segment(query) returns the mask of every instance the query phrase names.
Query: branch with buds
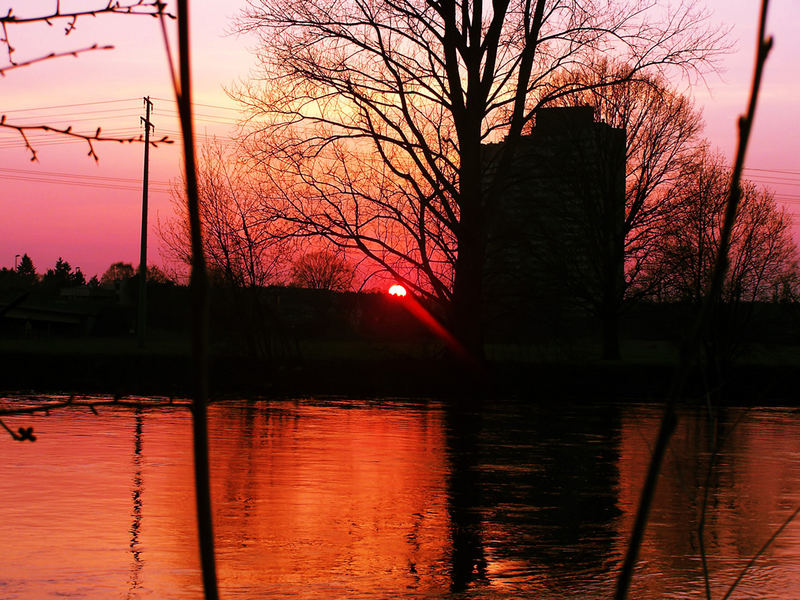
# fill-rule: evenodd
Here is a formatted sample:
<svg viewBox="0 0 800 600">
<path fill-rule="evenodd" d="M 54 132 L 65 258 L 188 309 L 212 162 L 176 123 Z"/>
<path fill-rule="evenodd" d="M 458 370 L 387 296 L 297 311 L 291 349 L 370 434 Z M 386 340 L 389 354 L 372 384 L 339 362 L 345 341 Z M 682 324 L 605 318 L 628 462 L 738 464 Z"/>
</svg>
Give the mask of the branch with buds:
<svg viewBox="0 0 800 600">
<path fill-rule="evenodd" d="M 143 135 L 124 138 L 101 135 L 101 127 L 97 128 L 93 134 L 87 134 L 76 132 L 69 126 L 63 129 L 46 125 L 15 125 L 6 121 L 6 115 L 1 115 L 0 120 L 0 128 L 4 128 L 16 130 L 22 138 L 26 148 L 30 153 L 32 162 L 38 161 L 36 151 L 26 133 L 32 131 L 41 131 L 54 133 L 83 140 L 88 144 L 89 150 L 87 155 L 98 162 L 99 158 L 95 151 L 93 142 L 107 142 L 130 143 L 145 141 Z M 172 144 L 173 142 L 168 136 L 164 136 L 159 139 L 148 141 L 155 148 L 160 144 Z"/>
<path fill-rule="evenodd" d="M 0 67 L 0 76 L 4 77 L 9 71 L 52 59 L 70 56 L 77 57 L 81 54 L 89 52 L 113 49 L 113 45 L 97 45 L 61 52 L 55 52 L 22 61 L 15 61 L 14 56 L 15 49 L 10 40 L 9 31 L 10 26 L 35 23 L 45 23 L 51 27 L 57 22 L 65 23 L 64 36 L 68 35 L 74 31 L 80 18 L 105 14 L 139 15 L 175 19 L 174 15 L 165 12 L 166 4 L 160 0 L 140 0 L 125 2 L 118 0 L 108 0 L 107 4 L 98 8 L 77 10 L 62 10 L 61 1 L 57 0 L 55 8 L 50 14 L 25 17 L 20 17 L 14 14 L 13 8 L 0 18 L 0 44 L 5 46 L 9 63 Z M 60 128 L 47 125 L 18 125 L 8 122 L 3 114 L 0 118 L 0 128 L 14 129 L 20 135 L 31 157 L 31 161 L 37 161 L 37 153 L 26 133 L 37 130 L 80 139 L 88 144 L 88 156 L 99 161 L 93 142 L 113 141 L 120 143 L 144 142 L 144 136 L 123 138 L 111 136 L 102 136 L 99 126 L 94 134 L 86 134 L 73 131 L 72 127 Z M 149 141 L 154 146 L 174 143 L 165 136 L 160 139 Z"/>
<path fill-rule="evenodd" d="M 0 42 L 6 46 L 9 61 L 10 65 L 0 69 L 0 74 L 4 70 L 59 56 L 69 55 L 74 53 L 53 54 L 27 61 L 23 63 L 17 63 L 13 58 L 14 48 L 11 43 L 8 31 L 8 26 L 21 24 L 42 23 L 52 26 L 58 21 L 67 21 L 64 32 L 67 36 L 76 29 L 78 18 L 89 16 L 95 17 L 102 14 L 121 14 L 149 16 L 158 18 L 162 15 L 174 19 L 173 15 L 164 12 L 165 4 L 159 0 L 139 0 L 130 3 L 124 4 L 117 0 L 110 0 L 106 6 L 94 9 L 88 9 L 72 11 L 62 11 L 60 0 L 51 14 L 28 17 L 18 17 L 13 12 L 13 8 L 9 8 L 5 16 L 0 16 L 0 25 L 3 35 Z M 113 46 L 94 47 L 89 49 L 109 49 Z"/>
<path fill-rule="evenodd" d="M 110 50 L 114 48 L 112 45 L 99 46 L 97 43 L 89 47 L 59 53 L 53 52 L 46 55 L 38 57 L 21 62 L 13 62 L 8 65 L 0 67 L 0 77 L 4 77 L 7 71 L 28 66 L 32 64 L 45 61 L 51 59 L 69 56 L 78 57 L 79 54 L 99 50 Z"/>
</svg>

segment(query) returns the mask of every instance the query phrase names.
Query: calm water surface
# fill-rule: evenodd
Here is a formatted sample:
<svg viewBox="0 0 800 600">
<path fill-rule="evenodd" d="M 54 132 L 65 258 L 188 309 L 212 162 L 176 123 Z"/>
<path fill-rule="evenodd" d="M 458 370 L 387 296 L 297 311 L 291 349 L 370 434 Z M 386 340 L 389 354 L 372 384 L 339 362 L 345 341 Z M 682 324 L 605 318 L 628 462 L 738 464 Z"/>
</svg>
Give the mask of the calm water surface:
<svg viewBox="0 0 800 600">
<path fill-rule="evenodd" d="M 660 418 L 660 408 L 648 405 L 531 407 L 523 402 L 494 404 L 479 415 L 455 411 L 438 402 L 307 400 L 226 402 L 212 405 L 210 412 L 212 488 L 221 597 L 228 599 L 285 598 L 441 598 L 445 599 L 550 598 L 605 598 L 611 595 Z M 190 417 L 186 410 L 102 410 L 99 417 L 83 409 L 53 411 L 50 415 L 5 417 L 11 427 L 34 425 L 39 440 L 31 445 L 0 436 L 0 598 L 199 599 L 202 595 L 195 531 Z M 705 498 L 705 544 L 712 597 L 720 598 L 752 556 L 800 504 L 800 419 L 795 409 L 722 409 L 716 427 L 701 410 L 684 410 L 662 477 L 631 598 L 706 598 L 698 532 Z M 800 521 L 790 524 L 748 572 L 733 598 L 800 598 Z"/>
</svg>

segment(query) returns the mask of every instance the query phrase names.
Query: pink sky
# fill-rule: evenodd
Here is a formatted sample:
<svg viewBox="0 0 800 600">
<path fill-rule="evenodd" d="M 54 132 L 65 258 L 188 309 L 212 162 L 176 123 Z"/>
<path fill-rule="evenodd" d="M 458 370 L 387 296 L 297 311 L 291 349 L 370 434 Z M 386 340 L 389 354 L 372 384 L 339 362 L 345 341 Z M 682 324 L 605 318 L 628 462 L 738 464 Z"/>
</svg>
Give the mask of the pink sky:
<svg viewBox="0 0 800 600">
<path fill-rule="evenodd" d="M 40 273 L 53 266 L 59 255 L 89 276 L 101 273 L 115 260 L 138 264 L 141 209 L 142 145 L 98 144 L 99 164 L 86 157 L 87 145 L 53 136 L 35 136 L 39 161 L 33 164 L 18 135 L 0 129 L 0 176 L 4 182 L 0 202 L 0 266 L 13 267 L 16 254 L 29 253 Z M 48 52 L 112 43 L 115 50 L 83 54 L 78 58 L 63 58 L 8 72 L 0 81 L 0 110 L 10 121 L 74 126 L 88 132 L 101 125 L 105 131 L 122 130 L 138 136 L 144 95 L 153 98 L 156 135 L 179 136 L 160 28 L 154 18 L 109 16 L 78 20 L 78 30 L 65 39 L 62 26 L 17 26 L 8 29 L 19 60 Z M 797 61 L 800 56 L 800 7 L 795 0 L 772 0 L 768 31 L 775 36 L 775 46 L 768 63 L 747 166 L 766 171 L 748 171 L 748 176 L 771 186 L 781 202 L 800 219 L 800 120 L 795 113 L 800 95 Z M 242 1 L 202 0 L 191 2 L 195 101 L 199 133 L 223 136 L 233 128 L 237 115 L 223 88 L 247 76 L 254 59 L 247 49 L 254 41 L 225 34 Z M 708 0 L 717 21 L 732 27 L 731 38 L 736 50 L 723 59 L 723 73 L 708 76 L 706 86 L 697 86 L 691 91 L 704 114 L 707 139 L 730 157 L 736 144 L 735 119 L 745 108 L 752 69 L 758 1 Z M 156 222 L 172 216 L 169 188 L 180 176 L 179 147 L 175 144 L 151 151 L 149 263 L 163 264 Z M 0 3 L 3 15 L 12 5 L 17 13 L 43 14 L 54 7 L 55 0 Z"/>
</svg>

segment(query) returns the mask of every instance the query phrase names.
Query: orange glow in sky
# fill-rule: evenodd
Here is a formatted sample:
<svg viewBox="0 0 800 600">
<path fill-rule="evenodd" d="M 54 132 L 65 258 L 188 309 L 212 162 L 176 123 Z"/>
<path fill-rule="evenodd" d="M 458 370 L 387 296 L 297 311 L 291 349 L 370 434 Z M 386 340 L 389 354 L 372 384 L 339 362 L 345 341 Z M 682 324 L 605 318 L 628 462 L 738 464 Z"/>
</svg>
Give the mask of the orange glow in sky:
<svg viewBox="0 0 800 600">
<path fill-rule="evenodd" d="M 23 140 L 14 130 L 0 130 L 0 216 L 0 267 L 13 268 L 16 254 L 29 254 L 40 274 L 53 266 L 60 256 L 90 278 L 118 260 L 138 264 L 141 215 L 143 157 L 141 144 L 97 144 L 99 163 L 87 157 L 87 144 L 38 131 L 30 134 L 40 162 L 32 163 Z M 153 98 L 155 134 L 180 141 L 170 77 L 159 24 L 156 19 L 118 15 L 78 19 L 75 31 L 65 38 L 62 23 L 12 26 L 8 32 L 18 61 L 94 45 L 114 45 L 114 50 L 87 52 L 75 57 L 48 60 L 10 71 L 0 81 L 0 112 L 11 122 L 29 125 L 47 124 L 91 133 L 101 126 L 104 133 L 131 136 L 141 135 L 142 96 Z M 776 199 L 791 214 L 800 212 L 800 198 L 797 193 L 800 149 L 800 120 L 794 118 L 799 93 L 796 60 L 800 52 L 800 8 L 795 1 L 771 3 L 767 31 L 776 39 L 765 68 L 762 91 L 748 153 L 745 176 L 776 191 Z M 193 78 L 196 130 L 200 143 L 213 136 L 224 138 L 233 133 L 241 112 L 223 90 L 247 79 L 257 61 L 250 49 L 259 45 L 253 36 L 230 35 L 234 17 L 245 4 L 244 0 L 192 3 Z M 731 51 L 719 58 L 719 73 L 709 73 L 689 89 L 687 82 L 675 82 L 681 90 L 689 93 L 703 113 L 705 138 L 728 157 L 733 154 L 737 133 L 736 119 L 745 110 L 752 71 L 757 21 L 757 3 L 704 0 L 698 4 L 712 10 L 710 26 L 730 27 Z M 173 217 L 170 189 L 181 177 L 180 143 L 153 149 L 150 158 L 150 204 L 148 261 L 161 266 L 166 263 L 158 226 Z M 20 18 L 52 10 L 56 2 L 22 0 L 0 4 L 3 15 L 11 6 Z M 104 1 L 76 0 L 75 7 L 105 6 Z M 795 238 L 800 240 L 800 225 L 795 225 Z M 167 1 L 167 10 L 174 11 L 174 4 Z"/>
</svg>

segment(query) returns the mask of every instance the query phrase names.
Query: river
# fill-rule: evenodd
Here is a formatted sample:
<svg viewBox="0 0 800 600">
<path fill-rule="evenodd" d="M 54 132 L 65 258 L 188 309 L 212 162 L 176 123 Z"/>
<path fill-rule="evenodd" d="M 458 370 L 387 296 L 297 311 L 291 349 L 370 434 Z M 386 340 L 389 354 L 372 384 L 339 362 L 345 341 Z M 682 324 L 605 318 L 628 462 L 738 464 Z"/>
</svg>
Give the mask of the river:
<svg viewBox="0 0 800 600">
<path fill-rule="evenodd" d="M 579 599 L 611 597 L 662 411 L 657 405 L 510 401 L 488 402 L 481 411 L 465 411 L 439 401 L 320 399 L 213 402 L 209 412 L 212 494 L 220 592 L 223 599 L 302 598 Z M 190 413 L 181 408 L 135 410 L 101 407 L 96 415 L 84 408 L 59 409 L 47 415 L 4 416 L 8 427 L 34 426 L 37 442 L 14 442 L 4 431 L 0 443 L 0 599 L 200 599 L 202 592 L 195 528 Z M 710 596 L 720 599 L 752 558 L 800 504 L 800 419 L 796 408 L 718 408 L 711 420 L 705 407 L 682 408 L 680 422 L 662 473 L 630 598 L 707 598 L 699 531 L 702 524 Z M 748 569 L 731 598 L 800 598 L 800 522 L 791 522 Z"/>
</svg>

